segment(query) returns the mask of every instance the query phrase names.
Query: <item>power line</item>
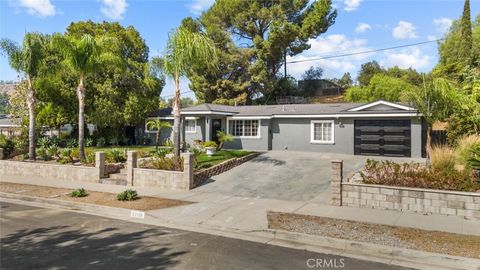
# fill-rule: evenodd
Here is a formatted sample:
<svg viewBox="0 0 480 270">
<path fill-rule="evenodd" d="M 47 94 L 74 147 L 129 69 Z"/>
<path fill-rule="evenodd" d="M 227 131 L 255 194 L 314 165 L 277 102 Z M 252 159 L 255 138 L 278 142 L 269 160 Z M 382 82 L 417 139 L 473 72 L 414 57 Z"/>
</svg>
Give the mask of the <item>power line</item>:
<svg viewBox="0 0 480 270">
<path fill-rule="evenodd" d="M 162 96 L 160 96 L 164 98 L 171 97 L 175 96 L 175 94 L 174 94 L 169 94 L 171 95 Z M 186 94 L 194 91 L 190 90 L 187 90 L 189 91 L 180 92 L 180 94 Z"/>
<path fill-rule="evenodd" d="M 436 42 L 443 40 L 444 39 L 437 39 L 435 40 L 427 41 L 409 44 L 396 46 L 377 49 L 368 50 L 359 52 L 348 53 L 344 54 L 333 55 L 327 56 L 317 57 L 306 59 L 290 61 L 286 62 L 291 64 L 304 62 L 311 61 L 326 59 L 338 58 L 342 57 L 351 56 L 370 53 L 375 52 L 384 51 L 402 48 L 421 45 Z"/>
</svg>

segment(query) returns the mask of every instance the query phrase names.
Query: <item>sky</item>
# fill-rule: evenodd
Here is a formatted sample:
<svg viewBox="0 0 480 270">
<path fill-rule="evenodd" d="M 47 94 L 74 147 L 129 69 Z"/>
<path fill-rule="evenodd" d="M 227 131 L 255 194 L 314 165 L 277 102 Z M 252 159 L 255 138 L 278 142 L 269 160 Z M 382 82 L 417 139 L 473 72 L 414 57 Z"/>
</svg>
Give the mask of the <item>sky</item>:
<svg viewBox="0 0 480 270">
<path fill-rule="evenodd" d="M 423 0 L 419 1 L 409 0 L 398 1 L 382 0 L 336 0 L 333 4 L 338 13 L 336 22 L 328 31 L 317 38 L 309 41 L 311 49 L 293 57 L 289 57 L 287 62 L 357 52 L 361 52 L 434 40 L 442 37 L 449 28 L 452 22 L 461 16 L 464 0 Z M 0 38 L 7 38 L 20 43 L 25 32 L 36 31 L 48 34 L 56 32 L 64 32 L 69 23 L 85 20 L 92 20 L 96 22 L 109 21 L 117 21 L 124 26 L 132 25 L 140 32 L 150 50 L 150 56 L 161 55 L 165 46 L 169 32 L 179 26 L 182 19 L 188 16 L 196 17 L 212 5 L 214 0 L 59 0 L 0 0 Z M 366 54 L 287 64 L 287 73 L 299 79 L 302 73 L 311 66 L 321 66 L 324 70 L 324 78 L 340 77 L 344 72 L 349 72 L 355 77 L 361 64 L 374 59 L 385 67 L 398 66 L 404 68 L 413 68 L 423 72 L 429 72 L 438 61 L 437 46 L 436 42 L 421 45 Z M 9 67 L 7 57 L 0 55 L 0 80 L 18 80 L 18 74 Z M 480 0 L 471 0 L 472 21 L 480 12 Z M 172 82 L 168 81 L 162 93 L 163 97 L 170 98 L 173 92 Z M 188 91 L 188 83 L 185 79 L 181 84 L 182 92 Z M 194 97 L 193 92 L 182 95 Z"/>
</svg>

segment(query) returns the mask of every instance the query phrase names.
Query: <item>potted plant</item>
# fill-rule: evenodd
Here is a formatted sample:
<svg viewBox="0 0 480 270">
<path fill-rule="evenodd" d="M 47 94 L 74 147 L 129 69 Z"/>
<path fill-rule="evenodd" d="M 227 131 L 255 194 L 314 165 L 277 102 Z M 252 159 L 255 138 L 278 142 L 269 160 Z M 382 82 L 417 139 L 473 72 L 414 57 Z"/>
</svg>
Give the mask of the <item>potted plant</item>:
<svg viewBox="0 0 480 270">
<path fill-rule="evenodd" d="M 211 156 L 216 153 L 215 152 L 218 146 L 216 142 L 212 141 L 208 141 L 204 143 L 204 149 L 206 150 L 206 154 L 209 156 Z"/>
</svg>

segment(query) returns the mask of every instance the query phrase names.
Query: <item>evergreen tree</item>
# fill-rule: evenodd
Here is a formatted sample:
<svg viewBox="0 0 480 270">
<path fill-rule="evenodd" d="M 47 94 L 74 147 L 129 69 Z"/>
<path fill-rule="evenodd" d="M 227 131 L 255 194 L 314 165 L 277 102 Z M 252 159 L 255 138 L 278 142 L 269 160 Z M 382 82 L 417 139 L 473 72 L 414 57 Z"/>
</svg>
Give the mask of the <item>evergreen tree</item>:
<svg viewBox="0 0 480 270">
<path fill-rule="evenodd" d="M 470 13 L 470 0 L 465 0 L 464 8 L 463 13 L 461 20 L 461 30 L 460 28 L 461 35 L 460 52 L 461 60 L 465 63 L 470 64 L 472 59 L 472 46 L 473 42 L 472 35 L 472 27 Z"/>
</svg>

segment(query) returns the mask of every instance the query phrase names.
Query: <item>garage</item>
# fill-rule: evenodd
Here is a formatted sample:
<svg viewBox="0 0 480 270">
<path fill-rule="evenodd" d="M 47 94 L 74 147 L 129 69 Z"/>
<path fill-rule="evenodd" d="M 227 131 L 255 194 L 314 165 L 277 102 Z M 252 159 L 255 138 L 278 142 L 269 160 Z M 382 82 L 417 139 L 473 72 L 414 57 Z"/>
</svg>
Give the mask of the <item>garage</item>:
<svg viewBox="0 0 480 270">
<path fill-rule="evenodd" d="M 369 155 L 386 156 L 407 157 L 411 157 L 411 120 L 355 120 L 354 127 L 354 155 Z"/>
</svg>

